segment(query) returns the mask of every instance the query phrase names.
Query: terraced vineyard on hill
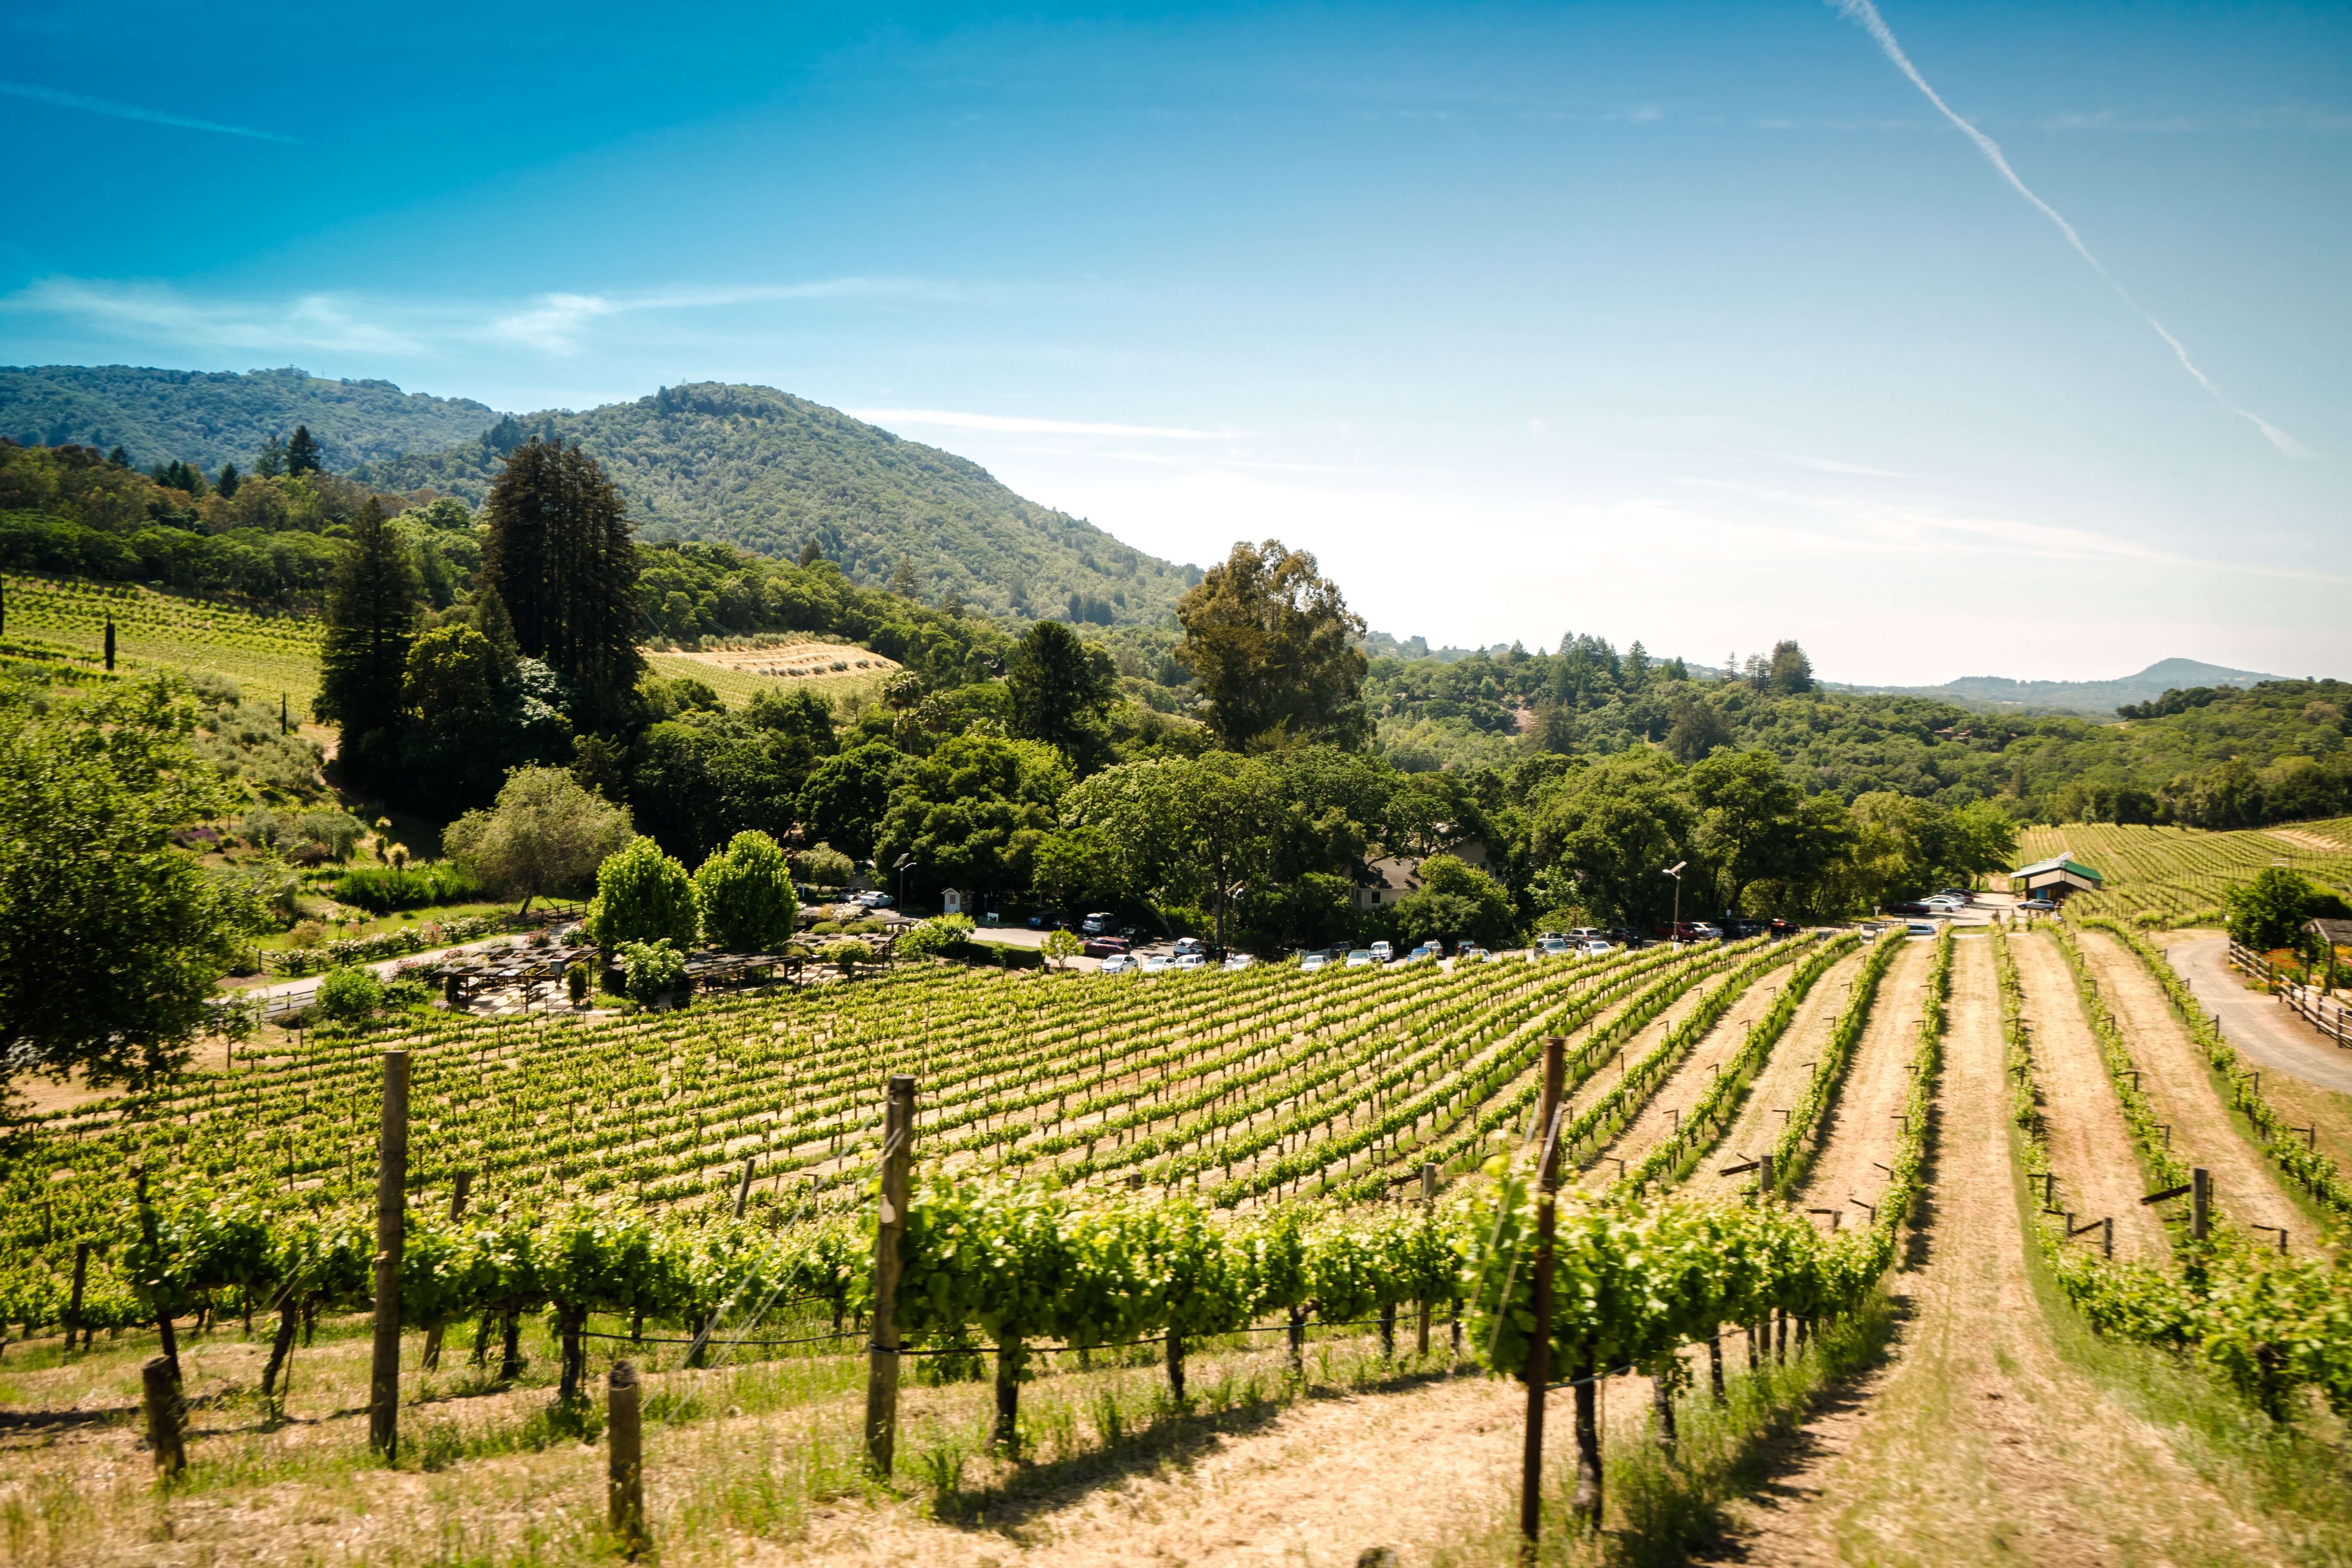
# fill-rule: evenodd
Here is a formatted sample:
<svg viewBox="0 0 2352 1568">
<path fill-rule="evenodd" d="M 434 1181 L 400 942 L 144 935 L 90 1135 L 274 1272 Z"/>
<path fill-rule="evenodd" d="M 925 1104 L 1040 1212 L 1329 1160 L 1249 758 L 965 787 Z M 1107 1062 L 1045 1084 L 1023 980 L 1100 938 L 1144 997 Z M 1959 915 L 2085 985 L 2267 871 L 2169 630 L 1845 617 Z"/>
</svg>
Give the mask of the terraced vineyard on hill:
<svg viewBox="0 0 2352 1568">
<path fill-rule="evenodd" d="M 126 673 L 157 670 L 207 672 L 232 679 L 250 701 L 272 704 L 283 693 L 298 718 L 305 716 L 317 688 L 321 624 L 311 616 L 268 614 L 161 593 L 135 585 L 11 575 L 5 578 L 7 635 L 62 649 L 93 665 L 103 653 L 105 626 L 110 617 L 116 626 L 118 668 Z"/>
<path fill-rule="evenodd" d="M 2071 906 L 2081 914 L 2116 917 L 2149 929 L 2220 922 L 2222 890 L 2271 866 L 2284 864 L 2321 883 L 2352 894 L 2352 817 L 2266 828 L 2224 831 L 2109 824 L 2071 824 L 2029 827 L 2021 832 L 2018 854 L 2021 865 L 2065 854 L 2099 871 L 2105 880 L 2099 891 L 2080 896 Z"/>
</svg>

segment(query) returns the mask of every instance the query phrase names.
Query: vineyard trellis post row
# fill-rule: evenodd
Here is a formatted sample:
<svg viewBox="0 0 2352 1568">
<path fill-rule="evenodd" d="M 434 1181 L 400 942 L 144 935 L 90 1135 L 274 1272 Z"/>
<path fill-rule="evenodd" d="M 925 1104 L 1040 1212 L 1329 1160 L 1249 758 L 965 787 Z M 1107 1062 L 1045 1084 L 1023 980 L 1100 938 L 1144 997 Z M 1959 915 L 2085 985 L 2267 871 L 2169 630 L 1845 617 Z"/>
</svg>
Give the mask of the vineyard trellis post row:
<svg viewBox="0 0 2352 1568">
<path fill-rule="evenodd" d="M 1529 1568 L 1536 1563 L 1540 1527 L 1543 1429 L 1550 1376 L 1549 1348 L 1553 1303 L 1553 1261 L 1556 1194 L 1559 1180 L 1559 1122 L 1561 1115 L 1564 1081 L 1564 1037 L 1547 1037 L 1544 1048 L 1544 1074 L 1540 1112 L 1539 1181 L 1532 1283 L 1534 1323 L 1527 1355 L 1528 1409 L 1524 1446 L 1520 1515 L 1520 1562 Z M 1579 1386 L 1580 1414 L 1590 1385 Z M 1583 1480 L 1580 1458 L 1580 1495 Z"/>
<path fill-rule="evenodd" d="M 383 1090 L 376 1203 L 376 1239 L 369 1435 L 369 1447 L 389 1464 L 396 1452 L 401 1333 L 402 1266 L 404 1240 L 410 1055 L 405 1049 L 385 1050 L 383 1058 Z"/>
<path fill-rule="evenodd" d="M 2208 1168 L 2197 1167 L 2191 1170 L 2191 1192 L 2190 1231 L 2193 1241 L 2203 1242 L 2209 1238 L 2210 1227 L 2210 1178 Z"/>
<path fill-rule="evenodd" d="M 873 1273 L 866 1422 L 866 1464 L 877 1477 L 888 1477 L 893 1467 L 899 1367 L 899 1335 L 896 1321 L 896 1294 L 901 1272 L 900 1243 L 909 1200 L 916 1082 L 912 1075 L 892 1076 L 887 1096 Z"/>
<path fill-rule="evenodd" d="M 608 1373 L 607 1436 L 608 1439 L 608 1520 L 611 1532 L 632 1560 L 647 1545 L 643 1493 L 642 1426 L 638 1373 L 632 1362 L 617 1361 Z"/>
</svg>

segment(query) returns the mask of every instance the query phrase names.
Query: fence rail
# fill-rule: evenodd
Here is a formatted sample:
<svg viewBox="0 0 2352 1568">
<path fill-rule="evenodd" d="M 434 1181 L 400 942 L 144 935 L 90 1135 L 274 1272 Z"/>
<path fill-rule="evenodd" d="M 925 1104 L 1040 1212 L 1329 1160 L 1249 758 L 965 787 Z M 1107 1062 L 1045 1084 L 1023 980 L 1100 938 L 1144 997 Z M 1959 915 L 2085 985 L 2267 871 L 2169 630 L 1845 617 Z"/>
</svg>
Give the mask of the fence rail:
<svg viewBox="0 0 2352 1568">
<path fill-rule="evenodd" d="M 2352 1048 L 2352 1008 L 2313 987 L 2292 981 L 2265 957 L 2233 941 L 2229 945 L 2230 963 L 2260 981 L 2284 1005 L 2342 1048 Z"/>
</svg>

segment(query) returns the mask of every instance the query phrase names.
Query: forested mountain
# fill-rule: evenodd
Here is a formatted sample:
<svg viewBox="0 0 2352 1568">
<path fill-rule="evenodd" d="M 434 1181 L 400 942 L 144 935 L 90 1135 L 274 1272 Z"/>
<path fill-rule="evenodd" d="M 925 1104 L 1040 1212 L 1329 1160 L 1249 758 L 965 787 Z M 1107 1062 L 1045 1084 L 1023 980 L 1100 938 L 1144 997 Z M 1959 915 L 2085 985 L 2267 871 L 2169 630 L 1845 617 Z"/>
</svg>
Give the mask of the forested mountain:
<svg viewBox="0 0 2352 1568">
<path fill-rule="evenodd" d="M 1990 711 L 2060 712 L 2105 719 L 2120 707 L 2159 700 L 2166 691 L 2200 687 L 2247 687 L 2282 678 L 2176 658 L 2158 661 L 2137 674 L 2105 681 L 2021 680 L 1998 677 L 1965 677 L 1934 687 L 1831 686 L 1834 689 L 1932 699 Z"/>
<path fill-rule="evenodd" d="M 698 383 L 581 413 L 546 412 L 507 422 L 461 447 L 372 466 L 354 476 L 383 488 L 408 491 L 427 486 L 479 504 L 506 451 L 534 435 L 576 441 L 604 467 L 628 502 L 644 541 L 699 540 L 730 543 L 763 555 L 795 556 L 811 541 L 855 583 L 891 583 L 904 563 L 917 595 L 932 602 L 952 594 L 983 613 L 1060 616 L 1106 625 L 1161 622 L 1197 574 L 1137 552 L 1087 522 L 1024 500 L 970 460 L 899 437 L 836 411 L 769 388 Z"/>
<path fill-rule="evenodd" d="M 113 365 L 0 367 L 0 434 L 24 446 L 84 445 L 105 451 L 121 446 L 139 468 L 175 460 L 200 465 L 209 475 L 230 461 L 248 471 L 267 441 L 286 438 L 299 425 L 321 444 L 323 466 L 335 472 L 413 451 L 435 449 L 476 437 L 499 416 L 482 403 L 406 393 L 387 381 L 327 381 L 293 367 L 242 373 L 205 373 Z"/>
</svg>

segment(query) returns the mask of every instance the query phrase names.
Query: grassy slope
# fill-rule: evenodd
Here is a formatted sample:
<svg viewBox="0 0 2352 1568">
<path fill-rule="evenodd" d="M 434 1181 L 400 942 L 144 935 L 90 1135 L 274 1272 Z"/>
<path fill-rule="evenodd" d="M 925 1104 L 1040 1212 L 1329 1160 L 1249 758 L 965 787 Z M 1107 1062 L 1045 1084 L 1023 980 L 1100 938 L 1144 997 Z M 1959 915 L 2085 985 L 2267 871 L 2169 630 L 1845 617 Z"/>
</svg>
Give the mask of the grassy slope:
<svg viewBox="0 0 2352 1568">
<path fill-rule="evenodd" d="M 2077 911 L 2168 926 L 2199 921 L 2219 908 L 2223 889 L 2280 861 L 2323 884 L 2352 891 L 2352 817 L 2276 827 L 2222 832 L 2175 827 L 2083 824 L 2030 827 L 2021 835 L 2018 855 L 2021 865 L 2065 853 L 2102 873 L 2105 882 L 2100 893 L 2084 895 L 2069 906 Z"/>
<path fill-rule="evenodd" d="M 305 714 L 317 688 L 320 624 L 310 617 L 269 615 L 172 595 L 139 586 L 10 575 L 5 578 L 7 635 L 73 650 L 94 658 L 102 652 L 105 622 L 110 616 L 117 627 L 118 668 L 133 674 L 147 669 L 182 669 L 217 674 L 236 681 L 248 700 L 266 703 L 285 693 L 296 715 Z"/>
</svg>

